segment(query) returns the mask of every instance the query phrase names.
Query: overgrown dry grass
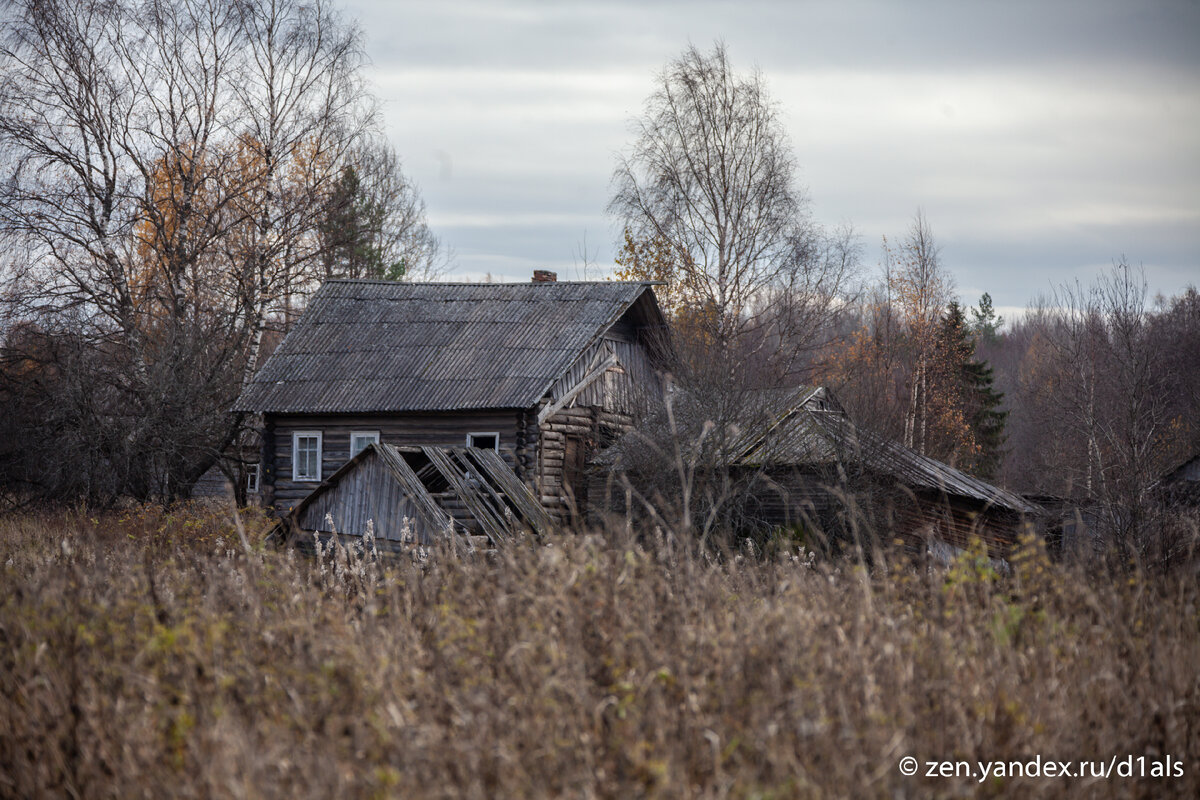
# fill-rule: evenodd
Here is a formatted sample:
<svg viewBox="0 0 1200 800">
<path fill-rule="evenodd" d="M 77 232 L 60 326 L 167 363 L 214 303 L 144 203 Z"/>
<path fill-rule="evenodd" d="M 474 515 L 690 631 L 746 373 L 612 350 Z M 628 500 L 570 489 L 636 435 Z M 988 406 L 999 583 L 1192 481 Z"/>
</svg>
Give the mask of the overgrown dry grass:
<svg viewBox="0 0 1200 800">
<path fill-rule="evenodd" d="M 583 536 L 515 547 L 493 558 L 435 554 L 426 564 L 357 562 L 342 555 L 327 561 L 259 548 L 247 555 L 231 527 L 218 517 L 145 511 L 128 517 L 24 516 L 0 521 L 0 795 L 15 797 L 654 797 L 1197 796 L 1200 792 L 1200 593 L 1195 576 L 1087 578 L 1056 567 L 1032 547 L 1005 577 L 970 556 L 934 573 L 898 567 L 872 574 L 850 563 L 810 566 L 801 559 L 726 558 L 716 565 L 667 543 L 648 548 Z M 897 768 L 904 755 L 926 760 L 1099 760 L 1120 756 L 1183 759 L 1182 778 L 905 778 Z"/>
</svg>

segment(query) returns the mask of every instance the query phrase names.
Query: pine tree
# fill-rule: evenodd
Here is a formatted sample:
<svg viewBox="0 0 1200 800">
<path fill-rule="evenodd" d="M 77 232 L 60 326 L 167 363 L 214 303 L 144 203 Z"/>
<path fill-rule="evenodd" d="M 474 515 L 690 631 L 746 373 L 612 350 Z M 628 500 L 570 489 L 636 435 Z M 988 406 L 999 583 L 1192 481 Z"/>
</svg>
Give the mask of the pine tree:
<svg viewBox="0 0 1200 800">
<path fill-rule="evenodd" d="M 331 277 L 400 279 L 405 272 L 403 262 L 386 265 L 378 241 L 383 221 L 383 210 L 365 192 L 358 172 L 352 164 L 343 169 L 326 202 L 324 216 L 319 228 L 322 241 L 323 262 L 326 276 Z"/>
<path fill-rule="evenodd" d="M 995 343 L 999 330 L 1003 324 L 1003 317 L 996 315 L 990 293 L 984 292 L 980 298 L 978 306 L 970 310 L 973 317 L 971 328 L 976 337 L 988 344 Z"/>
</svg>

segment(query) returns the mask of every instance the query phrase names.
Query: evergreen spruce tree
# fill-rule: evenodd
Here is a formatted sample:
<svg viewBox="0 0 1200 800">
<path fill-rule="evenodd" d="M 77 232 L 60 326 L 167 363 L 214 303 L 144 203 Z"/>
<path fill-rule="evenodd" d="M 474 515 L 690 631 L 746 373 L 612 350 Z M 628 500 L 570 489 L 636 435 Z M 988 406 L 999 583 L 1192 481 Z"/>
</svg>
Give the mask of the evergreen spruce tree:
<svg viewBox="0 0 1200 800">
<path fill-rule="evenodd" d="M 976 340 L 966 323 L 963 310 L 956 301 L 951 303 L 942 319 L 938 335 L 940 356 L 946 383 L 945 394 L 956 404 L 969 435 L 970 455 L 962 460 L 961 466 L 984 479 L 994 477 L 1001 461 L 1007 412 L 1000 410 L 1004 395 L 994 389 L 993 369 L 985 362 L 976 360 Z"/>
</svg>

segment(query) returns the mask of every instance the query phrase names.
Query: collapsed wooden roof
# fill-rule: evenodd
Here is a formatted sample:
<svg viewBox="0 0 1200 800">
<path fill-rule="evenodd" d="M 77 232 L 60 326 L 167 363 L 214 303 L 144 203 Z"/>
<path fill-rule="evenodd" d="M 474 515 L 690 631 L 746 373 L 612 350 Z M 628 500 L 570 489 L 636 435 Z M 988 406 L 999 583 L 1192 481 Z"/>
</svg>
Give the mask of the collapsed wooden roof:
<svg viewBox="0 0 1200 800">
<path fill-rule="evenodd" d="M 307 310 L 236 402 L 233 410 L 278 413 L 352 413 L 517 408 L 532 408 L 587 348 L 627 313 L 637 329 L 662 328 L 666 324 L 649 285 L 636 282 L 537 282 L 515 284 L 407 283 L 361 280 L 331 280 L 318 289 Z"/>
<path fill-rule="evenodd" d="M 827 389 L 802 388 L 777 397 L 773 424 L 756 435 L 739 459 L 744 464 L 783 465 L 851 463 L 861 464 L 874 471 L 892 476 L 903 485 L 971 499 L 986 505 L 1023 513 L 1035 513 L 1038 509 L 1019 496 L 932 458 L 923 455 L 900 443 L 855 425 Z"/>
<path fill-rule="evenodd" d="M 475 526 L 495 545 L 526 529 L 539 534 L 550 532 L 551 520 L 536 498 L 494 450 L 477 448 L 399 447 L 379 442 L 368 446 L 321 484 L 292 511 L 289 518 L 299 530 L 363 535 L 369 519 L 381 540 L 427 544 L 440 537 L 454 535 Z M 468 511 L 470 519 L 453 519 L 443 506 L 447 495 Z"/>
<path fill-rule="evenodd" d="M 740 409 L 722 437 L 730 465 L 773 468 L 857 464 L 877 474 L 888 475 L 904 486 L 971 499 L 987 506 L 1031 515 L 1039 510 L 1021 497 L 932 458 L 923 455 L 898 442 L 855 425 L 830 391 L 819 386 L 766 390 L 746 390 L 732 403 Z M 689 447 L 702 438 L 699 434 L 705 424 L 705 408 L 689 408 L 690 397 L 676 393 L 676 417 L 682 446 Z M 622 458 L 619 452 L 596 458 L 596 464 L 614 464 Z M 634 443 L 647 437 L 645 431 L 625 438 Z"/>
</svg>

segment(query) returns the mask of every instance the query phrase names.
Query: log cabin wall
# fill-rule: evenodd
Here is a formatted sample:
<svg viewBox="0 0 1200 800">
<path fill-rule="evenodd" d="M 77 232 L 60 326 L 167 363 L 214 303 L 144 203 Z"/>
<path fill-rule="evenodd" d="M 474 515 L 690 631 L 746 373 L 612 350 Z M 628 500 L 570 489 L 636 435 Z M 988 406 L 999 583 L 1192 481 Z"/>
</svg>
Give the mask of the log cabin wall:
<svg viewBox="0 0 1200 800">
<path fill-rule="evenodd" d="M 538 484 L 542 504 L 561 525 L 590 518 L 588 510 L 591 504 L 590 486 L 592 482 L 587 465 L 598 449 L 633 429 L 633 417 L 629 413 L 597 407 L 574 407 L 559 411 L 544 422 L 539 431 L 537 468 Z"/>
<path fill-rule="evenodd" d="M 832 482 L 830 473 L 815 466 L 810 468 L 797 467 L 775 468 L 763 471 L 761 477 L 767 479 L 754 481 L 756 498 L 760 519 L 769 527 L 785 528 L 799 526 L 829 529 L 834 525 L 843 506 L 838 496 L 830 487 Z M 742 482 L 749 482 L 749 475 L 741 475 Z"/>
<path fill-rule="evenodd" d="M 982 537 L 992 558 L 1008 558 L 1018 542 L 1023 523 L 1020 515 L 1003 509 L 989 508 L 965 498 L 941 496 L 931 492 L 920 492 L 896 506 L 896 533 L 909 545 L 924 546 L 932 539 L 937 539 L 959 550 L 967 550 L 975 538 Z"/>
<path fill-rule="evenodd" d="M 568 524 L 574 516 L 574 510 L 586 506 L 586 492 L 573 471 L 574 464 L 568 464 L 568 453 L 575 459 L 594 449 L 597 436 L 597 409 L 589 407 L 574 407 L 559 411 L 544 422 L 539 428 L 538 467 L 538 483 L 542 505 L 559 524 Z"/>
<path fill-rule="evenodd" d="M 863 482 L 855 488 L 835 487 L 829 472 L 795 469 L 770 473 L 775 490 L 759 494 L 763 520 L 780 527 L 814 524 L 833 535 L 848 535 L 847 525 L 859 525 L 861 530 L 875 531 L 886 545 L 898 537 L 911 547 L 923 546 L 933 539 L 938 539 L 955 548 L 965 551 L 976 537 L 983 537 L 992 558 L 1006 558 L 1017 541 L 1022 522 L 1020 515 L 1003 509 L 991 508 L 973 499 L 926 490 L 902 490 L 884 476 Z M 860 519 L 846 519 L 847 513 L 859 515 Z M 844 502 L 852 498 L 853 506 L 848 508 Z"/>
<path fill-rule="evenodd" d="M 320 431 L 322 435 L 321 478 L 327 478 L 350 459 L 350 435 L 356 431 L 379 431 L 381 442 L 398 446 L 410 445 L 465 446 L 467 433 L 494 432 L 500 434 L 499 451 L 502 458 L 524 480 L 520 452 L 528 459 L 527 445 L 519 434 L 523 413 L 512 410 L 363 415 L 269 415 L 266 424 L 270 434 L 264 438 L 268 448 L 263 466 L 270 465 L 263 477 L 264 501 L 278 514 L 285 514 L 319 485 L 317 481 L 292 481 L 292 456 L 293 434 L 298 431 Z"/>
<path fill-rule="evenodd" d="M 860 482 L 853 488 L 838 486 L 835 474 L 816 466 L 772 469 L 732 468 L 730 478 L 740 488 L 744 517 L 758 533 L 778 529 L 816 529 L 832 540 L 852 541 L 852 525 L 857 525 L 861 531 L 877 531 L 885 545 L 899 537 L 909 549 L 922 549 L 935 540 L 965 551 L 976 537 L 982 537 L 992 558 L 1008 558 L 1024 524 L 1020 514 L 1000 508 L 990 508 L 969 498 L 902 489 L 884 477 Z M 646 514 L 623 484 L 619 473 L 593 468 L 587 478 L 590 525 L 623 524 L 631 530 L 647 521 Z M 635 475 L 629 478 L 636 487 L 641 480 Z"/>
</svg>

